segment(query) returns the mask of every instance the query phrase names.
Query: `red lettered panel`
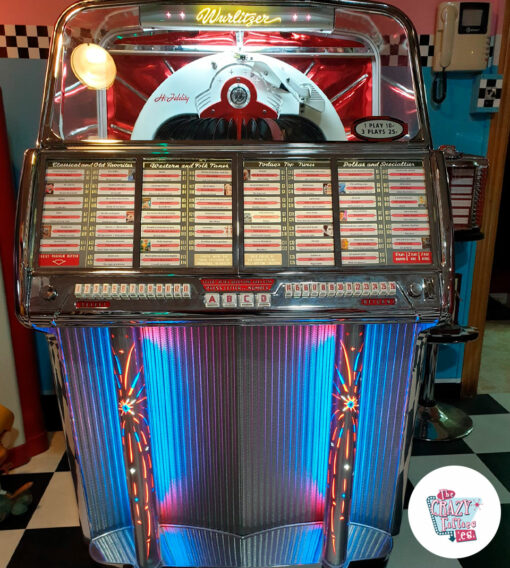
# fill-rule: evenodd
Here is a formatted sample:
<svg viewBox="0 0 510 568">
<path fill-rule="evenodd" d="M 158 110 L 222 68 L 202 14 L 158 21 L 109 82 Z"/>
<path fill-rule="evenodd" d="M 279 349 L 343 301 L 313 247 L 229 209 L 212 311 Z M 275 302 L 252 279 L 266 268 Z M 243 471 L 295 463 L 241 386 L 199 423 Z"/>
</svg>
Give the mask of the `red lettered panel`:
<svg viewBox="0 0 510 568">
<path fill-rule="evenodd" d="M 80 262 L 79 254 L 67 254 L 63 253 L 61 254 L 56 253 L 52 254 L 39 254 L 39 267 L 50 267 L 79 266 Z"/>
</svg>

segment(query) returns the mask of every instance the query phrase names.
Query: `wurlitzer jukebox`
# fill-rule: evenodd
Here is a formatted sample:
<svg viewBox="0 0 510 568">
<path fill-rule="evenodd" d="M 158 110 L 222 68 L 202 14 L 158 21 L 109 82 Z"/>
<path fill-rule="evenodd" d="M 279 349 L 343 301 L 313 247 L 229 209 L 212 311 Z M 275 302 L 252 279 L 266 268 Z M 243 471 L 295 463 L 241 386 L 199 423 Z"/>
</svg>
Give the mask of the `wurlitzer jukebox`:
<svg viewBox="0 0 510 568">
<path fill-rule="evenodd" d="M 20 321 L 47 334 L 84 531 L 94 560 L 109 565 L 234 568 L 303 565 L 340 567 L 359 560 L 387 558 L 399 526 L 418 396 L 424 329 L 449 317 L 451 227 L 443 156 L 432 150 L 415 32 L 404 14 L 385 4 L 351 1 L 182 4 L 92 0 L 71 6 L 58 21 L 51 48 L 38 147 L 26 155 L 19 210 L 18 255 L 18 309 Z"/>
</svg>

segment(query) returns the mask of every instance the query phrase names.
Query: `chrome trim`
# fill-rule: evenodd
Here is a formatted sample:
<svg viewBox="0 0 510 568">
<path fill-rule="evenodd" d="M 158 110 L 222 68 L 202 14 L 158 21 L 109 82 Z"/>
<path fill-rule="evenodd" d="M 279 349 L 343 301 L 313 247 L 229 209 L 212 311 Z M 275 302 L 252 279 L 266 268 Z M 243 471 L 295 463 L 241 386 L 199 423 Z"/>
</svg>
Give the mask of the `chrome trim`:
<svg viewBox="0 0 510 568">
<path fill-rule="evenodd" d="M 172 74 L 176 72 L 175 71 L 171 64 L 165 59 L 164 62 L 165 66 L 169 69 Z"/>
<path fill-rule="evenodd" d="M 333 103 L 335 102 L 345 94 L 354 88 L 360 83 L 366 79 L 368 78 L 368 74 L 364 74 L 352 83 L 337 94 L 331 98 L 331 102 Z"/>
<path fill-rule="evenodd" d="M 16 314 L 19 321 L 24 325 L 28 325 L 28 304 L 30 296 L 30 277 L 32 264 L 29 252 L 33 247 L 35 236 L 33 229 L 34 224 L 32 203 L 35 186 L 35 178 L 37 174 L 37 165 L 40 153 L 36 150 L 32 149 L 25 152 L 20 181 L 20 189 L 18 195 L 15 229 L 15 240 L 14 260 L 16 301 Z"/>
<path fill-rule="evenodd" d="M 107 98 L 106 90 L 103 89 L 96 92 L 97 116 L 97 123 L 98 129 L 97 134 L 100 139 L 106 139 L 108 135 L 107 125 L 108 121 Z"/>
<path fill-rule="evenodd" d="M 73 431 L 72 405 L 71 405 L 66 387 L 66 372 L 60 352 L 60 343 L 56 335 L 47 332 L 45 335 L 47 342 L 50 360 L 52 368 L 54 383 L 66 444 L 66 452 L 72 477 L 78 508 L 80 523 L 84 535 L 87 540 L 91 540 L 90 525 L 90 520 L 88 516 L 84 485 L 80 465 L 81 456 L 78 455 L 77 446 Z"/>
<path fill-rule="evenodd" d="M 406 411 L 403 417 L 402 438 L 402 451 L 399 457 L 399 462 L 397 480 L 397 486 L 393 511 L 391 519 L 391 525 L 388 529 L 391 535 L 399 533 L 402 518 L 408 475 L 412 452 L 412 447 L 414 436 L 414 427 L 419 406 L 420 391 L 424 378 L 424 373 L 426 362 L 428 330 L 418 332 L 415 344 L 411 372 L 412 377 L 410 383 L 408 394 Z"/>
<path fill-rule="evenodd" d="M 87 126 L 75 129 L 70 132 L 70 134 L 76 134 L 95 130 L 96 132 L 98 129 L 98 123 L 94 123 Z"/>
<path fill-rule="evenodd" d="M 132 566 L 135 562 L 134 548 L 129 528 L 124 528 L 108 532 L 92 540 L 89 550 L 92 557 L 96 562 L 120 568 L 124 568 L 126 564 Z M 359 523 L 351 523 L 349 527 L 348 562 L 377 558 L 386 559 L 392 548 L 392 538 L 387 532 Z M 247 550 L 253 550 L 252 543 L 258 538 L 265 536 L 278 535 L 279 541 L 291 549 L 307 538 L 307 529 L 314 529 L 316 524 L 309 523 L 280 528 L 275 528 L 242 540 L 243 548 Z M 188 531 L 192 536 L 190 543 L 197 543 L 196 550 L 210 550 L 213 545 L 221 551 L 225 548 L 223 538 L 227 539 L 233 536 L 215 531 L 200 530 L 195 527 L 182 527 L 182 531 Z M 165 553 L 164 560 L 172 561 L 172 548 L 168 535 L 177 528 L 172 525 L 162 525 L 161 530 L 161 536 Z M 267 564 L 257 558 L 258 563 L 250 562 L 255 568 L 265 568 Z M 285 535 L 292 530 L 297 532 L 296 538 L 289 542 Z M 301 568 L 321 568 L 321 564 L 300 564 Z M 318 541 L 322 532 L 322 527 L 317 525 Z M 199 562 L 202 554 L 197 554 Z M 249 556 L 245 554 L 243 558 Z"/>
<path fill-rule="evenodd" d="M 248 141 L 225 141 L 229 142 L 215 147 L 208 154 L 220 155 L 231 153 L 285 154 L 289 156 L 320 156 L 327 153 L 339 158 L 352 158 L 368 156 L 378 159 L 396 160 L 401 159 L 420 159 L 428 154 L 428 148 L 422 143 L 410 142 L 405 144 L 399 143 L 333 142 L 311 144 L 305 143 L 289 143 L 267 142 L 262 146 Z M 178 145 L 164 141 L 144 140 L 125 141 L 121 140 L 106 140 L 102 141 L 61 141 L 57 144 L 52 144 L 52 148 L 45 148 L 40 150 L 46 154 L 59 154 L 64 159 L 66 152 L 73 151 L 97 155 L 109 153 L 120 157 L 145 152 L 150 155 L 154 150 L 158 150 L 158 155 L 162 157 L 178 154 L 192 154 L 197 152 L 206 153 L 203 142 L 190 142 Z"/>
<path fill-rule="evenodd" d="M 265 48 L 245 47 L 242 53 L 261 53 L 269 55 L 273 57 L 283 57 L 287 56 L 298 57 L 313 57 L 317 56 L 326 57 L 352 57 L 375 58 L 371 52 L 354 51 L 356 48 L 310 48 L 291 47 L 279 48 L 271 47 Z M 112 54 L 151 55 L 167 55 L 188 57 L 191 55 L 196 55 L 205 56 L 211 54 L 225 51 L 224 46 L 204 48 L 204 46 L 193 47 L 188 45 L 178 49 L 172 46 L 154 45 L 130 45 L 125 47 L 117 46 L 108 52 Z M 340 49 L 343 51 L 336 51 Z M 353 51 L 346 51 L 352 49 Z M 357 38 L 361 37 L 356 35 Z"/>
<path fill-rule="evenodd" d="M 441 319 L 448 322 L 452 316 L 451 312 L 453 304 L 453 278 L 455 274 L 453 248 L 454 243 L 453 222 L 451 212 L 451 205 L 446 166 L 444 155 L 441 151 L 435 151 L 431 153 L 432 170 L 435 174 L 434 183 L 436 187 L 436 193 L 438 200 L 438 215 L 437 224 L 439 228 L 441 241 L 441 269 L 442 273 L 441 286 L 441 303 L 443 310 Z"/>
<path fill-rule="evenodd" d="M 110 123 L 109 127 L 113 130 L 124 133 L 124 134 L 131 135 L 132 131 L 133 130 L 129 130 L 126 128 L 121 127 L 113 123 Z"/>
<path fill-rule="evenodd" d="M 475 169 L 475 171 L 472 177 L 473 181 L 473 186 L 472 203 L 469 221 L 471 227 L 477 227 L 477 218 L 479 214 L 479 207 L 483 208 L 485 188 L 487 183 L 487 172 L 489 168 L 489 162 L 487 158 L 478 155 L 462 154 L 460 153 L 451 155 L 445 152 L 444 155 L 448 176 L 449 178 L 449 170 Z M 449 193 L 451 197 L 451 180 L 449 180 Z"/>
<path fill-rule="evenodd" d="M 310 71 L 312 70 L 315 65 L 315 61 L 312 61 L 304 72 L 305 73 L 303 74 L 307 76 Z"/>
<path fill-rule="evenodd" d="M 131 85 L 125 80 L 118 76 L 117 76 L 116 80 L 127 88 L 133 93 L 143 100 L 145 102 L 149 98 Z"/>
<path fill-rule="evenodd" d="M 80 80 L 71 85 L 64 89 L 64 94 L 68 94 L 69 93 L 73 90 L 78 88 L 83 87 L 83 85 Z M 61 97 L 62 95 L 62 91 L 59 91 L 55 93 L 55 98 Z"/>
</svg>

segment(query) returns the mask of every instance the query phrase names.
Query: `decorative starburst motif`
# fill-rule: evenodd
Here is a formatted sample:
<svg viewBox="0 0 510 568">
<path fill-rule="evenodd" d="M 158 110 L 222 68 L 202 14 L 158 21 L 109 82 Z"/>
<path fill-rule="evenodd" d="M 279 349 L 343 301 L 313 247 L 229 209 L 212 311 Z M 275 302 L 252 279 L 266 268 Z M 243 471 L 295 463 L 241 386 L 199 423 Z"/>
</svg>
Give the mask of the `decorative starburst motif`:
<svg viewBox="0 0 510 568">
<path fill-rule="evenodd" d="M 123 445 L 125 449 L 127 471 L 132 475 L 129 483 L 135 527 L 135 531 L 139 530 L 143 531 L 144 549 L 141 553 L 145 559 L 152 557 L 157 558 L 157 528 L 153 517 L 154 505 L 153 501 L 154 483 L 150 450 L 150 432 L 149 428 L 146 389 L 143 372 L 143 365 L 137 363 L 134 342 L 128 350 L 121 348 L 113 349 L 114 373 L 117 385 L 119 414 Z"/>
<path fill-rule="evenodd" d="M 119 401 L 119 410 L 121 414 L 121 416 L 123 416 L 127 414 L 135 415 L 134 409 L 135 403 L 136 405 L 136 400 L 132 400 L 128 398 L 129 399 L 123 399 Z"/>
<path fill-rule="evenodd" d="M 353 396 L 342 396 L 341 398 L 344 402 L 345 404 L 343 408 L 343 412 L 347 412 L 348 411 L 353 413 L 358 411 L 359 404 L 357 398 Z"/>
<path fill-rule="evenodd" d="M 339 340 L 339 345 L 333 383 L 330 454 L 329 458 L 328 477 L 329 506 L 328 517 L 325 527 L 328 545 L 335 561 L 344 562 L 339 556 L 342 548 L 338 540 L 338 535 L 342 534 L 340 525 L 348 522 L 348 516 L 357 433 L 359 408 L 360 380 L 362 371 L 363 333 L 355 336 L 346 333 L 345 337 Z M 348 341 L 346 346 L 344 339 Z"/>
</svg>

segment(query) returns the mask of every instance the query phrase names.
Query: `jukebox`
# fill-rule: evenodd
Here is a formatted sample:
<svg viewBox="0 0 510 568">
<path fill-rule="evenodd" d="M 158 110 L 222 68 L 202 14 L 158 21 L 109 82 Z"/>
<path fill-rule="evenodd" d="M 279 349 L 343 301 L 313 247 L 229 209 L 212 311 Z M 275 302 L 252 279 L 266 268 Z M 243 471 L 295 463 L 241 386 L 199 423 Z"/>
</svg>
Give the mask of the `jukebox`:
<svg viewBox="0 0 510 568">
<path fill-rule="evenodd" d="M 262 567 L 302 565 L 340 567 L 363 560 L 386 559 L 399 529 L 427 327 L 448 318 L 451 269 L 451 227 L 443 156 L 432 149 L 415 32 L 404 14 L 384 4 L 355 0 L 211 4 L 88 0 L 70 7 L 57 23 L 49 60 L 38 145 L 26 154 L 20 195 L 17 238 L 18 312 L 21 322 L 47 334 L 84 533 L 94 560 L 107 565 L 138 567 Z"/>
</svg>

